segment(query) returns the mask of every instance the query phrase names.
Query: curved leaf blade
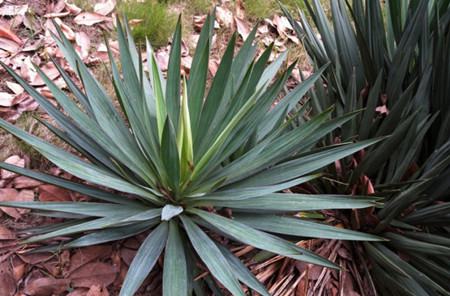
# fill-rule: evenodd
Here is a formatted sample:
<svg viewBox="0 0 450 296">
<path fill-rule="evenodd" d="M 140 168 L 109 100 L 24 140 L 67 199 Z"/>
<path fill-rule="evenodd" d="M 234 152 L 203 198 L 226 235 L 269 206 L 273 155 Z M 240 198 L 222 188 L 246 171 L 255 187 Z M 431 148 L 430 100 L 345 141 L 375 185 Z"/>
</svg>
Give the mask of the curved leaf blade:
<svg viewBox="0 0 450 296">
<path fill-rule="evenodd" d="M 169 222 L 169 229 L 164 258 L 163 279 L 163 296 L 171 296 L 188 295 L 188 286 L 187 265 L 183 242 L 182 241 L 178 223 L 173 220 Z"/>
<path fill-rule="evenodd" d="M 228 262 L 216 245 L 191 219 L 183 215 L 180 217 L 190 240 L 192 245 L 213 276 L 218 280 L 234 295 L 238 295 L 245 296 L 239 284 Z"/>
<path fill-rule="evenodd" d="M 156 228 L 152 232 L 143 242 L 135 256 L 131 264 L 121 289 L 119 296 L 133 296 L 152 269 L 157 261 L 166 243 L 168 232 L 168 227 L 167 222 L 163 222 Z"/>
</svg>

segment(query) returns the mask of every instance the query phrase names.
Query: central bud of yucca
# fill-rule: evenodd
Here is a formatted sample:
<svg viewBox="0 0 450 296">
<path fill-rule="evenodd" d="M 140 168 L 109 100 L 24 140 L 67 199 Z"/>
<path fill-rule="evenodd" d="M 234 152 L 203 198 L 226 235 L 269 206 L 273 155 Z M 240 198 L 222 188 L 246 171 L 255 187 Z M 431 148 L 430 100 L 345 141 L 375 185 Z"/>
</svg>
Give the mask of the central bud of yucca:
<svg viewBox="0 0 450 296">
<path fill-rule="evenodd" d="M 161 220 L 164 221 L 168 221 L 182 213 L 184 209 L 180 206 L 177 206 L 169 204 L 167 205 L 165 205 L 162 209 L 161 216 Z"/>
</svg>

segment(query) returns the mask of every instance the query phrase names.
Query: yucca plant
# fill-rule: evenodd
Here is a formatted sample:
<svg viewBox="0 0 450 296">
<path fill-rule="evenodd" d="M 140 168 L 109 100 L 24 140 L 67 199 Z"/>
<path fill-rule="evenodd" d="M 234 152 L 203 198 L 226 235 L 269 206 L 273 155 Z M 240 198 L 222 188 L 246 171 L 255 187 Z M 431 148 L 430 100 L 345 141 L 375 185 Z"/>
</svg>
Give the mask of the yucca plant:
<svg viewBox="0 0 450 296">
<path fill-rule="evenodd" d="M 353 1 L 330 1 L 332 20 L 327 19 L 323 6 L 317 1 L 305 1 L 312 23 L 301 10 L 299 24 L 284 10 L 302 41 L 315 67 L 331 64 L 324 72 L 323 79 L 317 81 L 316 86 L 310 94 L 312 113 L 318 114 L 331 105 L 336 105 L 334 116 L 365 108 L 361 113 L 323 141 L 322 145 L 351 140 L 361 141 L 369 138 L 390 135 L 389 139 L 364 151 L 353 157 L 339 162 L 339 166 L 327 168 L 328 178 L 313 183 L 317 191 L 324 193 L 352 193 L 359 194 L 374 193 L 385 197 L 386 203 L 382 210 L 357 211 L 354 217 L 355 227 L 376 233 L 389 239 L 388 243 L 363 243 L 372 265 L 371 272 L 378 292 L 384 295 L 449 295 L 450 237 L 449 230 L 450 150 L 450 104 L 448 98 L 450 71 L 448 55 L 450 51 L 450 12 L 449 1 Z"/>
<path fill-rule="evenodd" d="M 285 193 L 280 191 L 319 177 L 318 169 L 369 146 L 379 140 L 371 140 L 313 150 L 317 141 L 356 116 L 352 113 L 330 120 L 331 108 L 304 125 L 294 128 L 286 117 L 321 74 L 321 70 L 287 94 L 274 106 L 294 65 L 279 77 L 275 77 L 285 59 L 285 53 L 267 67 L 271 46 L 256 59 L 255 28 L 234 57 L 236 34 L 232 36 L 212 83 L 207 89 L 208 62 L 213 32 L 214 17 L 208 16 L 197 45 L 189 77 L 180 77 L 181 27 L 179 21 L 173 38 L 166 80 L 158 68 L 151 46 L 147 43 L 147 60 L 144 64 L 127 27 L 118 26 L 121 72 L 110 51 L 112 79 L 120 110 L 116 109 L 113 101 L 83 63 L 68 40 L 56 25 L 59 35 L 54 37 L 68 62 L 81 80 L 84 89 L 79 88 L 57 61 L 53 61 L 67 85 L 70 95 L 58 88 L 40 69 L 36 68 L 62 109 L 56 107 L 42 96 L 8 66 L 2 65 L 40 104 L 53 119 L 56 125 L 40 120 L 48 129 L 73 148 L 76 154 L 65 151 L 19 129 L 4 120 L 0 120 L 1 127 L 33 147 L 61 169 L 97 187 L 2 163 L 1 168 L 84 194 L 94 200 L 87 202 L 1 202 L 0 206 L 26 208 L 39 215 L 66 218 L 65 222 L 28 230 L 23 243 L 34 243 L 60 237 L 72 238 L 37 250 L 44 251 L 81 247 L 115 241 L 142 233 L 149 233 L 131 264 L 119 295 L 134 295 L 164 251 L 163 295 L 203 295 L 203 280 L 193 281 L 200 272 L 195 262 L 202 262 L 217 281 L 234 295 L 244 295 L 240 282 L 263 295 L 269 295 L 264 287 L 231 252 L 214 238 L 220 236 L 280 255 L 333 268 L 337 265 L 281 237 L 319 237 L 336 239 L 379 240 L 376 236 L 338 228 L 292 217 L 289 213 L 339 208 L 363 208 L 376 204 L 376 198 Z"/>
</svg>

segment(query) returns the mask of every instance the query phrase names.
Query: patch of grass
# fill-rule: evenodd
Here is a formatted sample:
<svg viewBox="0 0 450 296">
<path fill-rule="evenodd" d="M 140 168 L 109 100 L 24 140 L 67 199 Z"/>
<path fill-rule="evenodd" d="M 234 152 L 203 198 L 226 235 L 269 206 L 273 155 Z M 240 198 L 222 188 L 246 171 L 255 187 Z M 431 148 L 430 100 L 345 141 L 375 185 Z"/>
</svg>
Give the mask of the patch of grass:
<svg viewBox="0 0 450 296">
<path fill-rule="evenodd" d="M 158 1 L 163 2 L 169 4 L 170 9 L 171 8 L 175 6 L 181 7 L 182 11 L 178 11 L 184 15 L 206 14 L 210 12 L 213 6 L 217 4 L 217 1 L 203 0 L 160 0 Z"/>
<path fill-rule="evenodd" d="M 274 12 L 274 10 L 278 8 L 275 1 L 269 0 L 245 0 L 243 3 L 246 13 L 250 18 L 255 19 L 262 19 L 266 18 Z"/>
<path fill-rule="evenodd" d="M 279 6 L 276 0 L 244 0 L 243 3 L 246 13 L 248 17 L 255 20 L 260 19 L 268 18 L 272 16 L 276 12 L 280 12 Z M 287 7 L 290 10 L 295 13 L 297 7 L 303 10 L 304 6 L 303 1 L 299 0 L 281 0 L 281 3 Z"/>
<path fill-rule="evenodd" d="M 96 66 L 91 68 L 92 71 L 95 77 L 104 88 L 107 93 L 114 101 L 117 100 L 115 93 L 114 86 L 112 80 L 111 71 L 111 67 L 109 63 L 104 63 L 96 65 Z M 120 71 L 121 67 L 121 66 L 118 60 L 116 60 L 117 66 Z"/>
<path fill-rule="evenodd" d="M 2 130 L 0 133 L 0 160 L 2 161 L 12 155 L 27 155 L 30 159 L 32 166 L 47 162 L 44 157 L 29 145 Z M 49 131 L 33 117 L 37 116 L 37 112 L 23 112 L 14 125 L 25 131 L 41 138 L 49 142 L 56 144 L 58 140 L 53 135 L 50 131 Z"/>
<path fill-rule="evenodd" d="M 288 55 L 287 59 L 289 62 L 289 64 L 297 60 L 297 64 L 299 68 L 300 71 L 306 70 L 310 70 L 311 66 L 311 62 L 310 61 L 307 53 L 305 49 L 302 44 L 298 44 L 290 43 L 287 45 L 287 49 Z"/>
<path fill-rule="evenodd" d="M 72 0 L 71 2 L 82 9 L 83 10 L 87 11 L 91 11 L 93 10 L 94 2 L 89 0 Z"/>
<path fill-rule="evenodd" d="M 123 1 L 123 0 L 117 3 L 117 11 L 119 15 L 124 15 L 129 19 L 132 30 L 133 37 L 137 43 L 141 42 L 145 42 L 145 38 L 148 38 L 152 45 L 156 47 L 166 44 L 168 39 L 174 29 L 176 22 L 176 16 L 170 12 L 166 3 L 153 0 L 146 0 L 142 1 L 134 0 Z"/>
<path fill-rule="evenodd" d="M 183 14 L 204 14 L 208 13 L 215 4 L 215 1 L 205 0 L 168 0 L 165 2 L 172 4 L 182 4 L 184 5 L 184 9 Z"/>
<path fill-rule="evenodd" d="M 34 118 L 34 116 L 38 115 L 34 112 L 25 112 L 19 117 L 15 125 L 24 130 L 32 134 L 41 138 L 46 138 L 54 136 L 49 134 L 51 133 Z M 28 155 L 32 162 L 36 159 L 38 163 L 44 159 L 36 150 L 26 143 L 16 138 L 13 138 L 14 140 L 13 146 L 21 153 L 19 154 Z"/>
<path fill-rule="evenodd" d="M 190 9 L 192 13 L 197 14 L 204 14 L 208 13 L 211 9 L 212 5 L 212 1 L 204 0 L 189 0 L 191 1 L 187 1 Z"/>
<path fill-rule="evenodd" d="M 0 161 L 4 161 L 7 157 L 14 154 L 16 148 L 14 145 L 15 140 L 14 140 L 13 136 L 12 136 L 4 131 L 5 130 L 0 130 Z"/>
</svg>

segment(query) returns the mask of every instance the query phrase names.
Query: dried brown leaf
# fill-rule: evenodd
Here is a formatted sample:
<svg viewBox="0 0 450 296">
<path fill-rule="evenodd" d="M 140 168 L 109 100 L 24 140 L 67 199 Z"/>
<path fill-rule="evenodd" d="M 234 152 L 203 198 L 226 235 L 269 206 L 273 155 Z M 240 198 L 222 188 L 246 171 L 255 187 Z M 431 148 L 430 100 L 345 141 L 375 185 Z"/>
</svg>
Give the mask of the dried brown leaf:
<svg viewBox="0 0 450 296">
<path fill-rule="evenodd" d="M 192 59 L 193 60 L 191 56 L 186 56 L 181 58 L 181 62 L 182 70 L 186 76 L 188 74 L 191 68 L 192 63 Z"/>
<path fill-rule="evenodd" d="M 193 27 L 196 32 L 200 32 L 203 26 L 206 19 L 206 15 L 194 15 L 193 18 Z"/>
<path fill-rule="evenodd" d="M 12 270 L 13 276 L 16 282 L 18 282 L 24 276 L 26 269 L 26 264 L 21 260 L 18 257 L 14 256 L 12 262 Z"/>
<path fill-rule="evenodd" d="M 83 10 L 74 4 L 67 1 L 65 1 L 65 6 L 67 10 L 71 13 L 76 15 L 80 13 Z"/>
<path fill-rule="evenodd" d="M 250 33 L 250 28 L 247 22 L 243 20 L 236 17 L 234 19 L 236 23 L 238 33 L 241 35 L 244 40 L 247 38 Z"/>
<path fill-rule="evenodd" d="M 0 224 L 0 240 L 11 240 L 16 238 L 15 234 L 5 226 L 4 226 Z M 1 293 L 0 295 L 2 295 Z"/>
<path fill-rule="evenodd" d="M 231 11 L 223 7 L 219 6 L 217 6 L 216 9 L 216 17 L 219 23 L 225 27 L 230 28 L 233 26 L 233 21 L 234 23 L 233 16 L 233 15 Z"/>
<path fill-rule="evenodd" d="M 9 29 L 3 26 L 0 26 L 0 37 L 3 37 L 11 40 L 15 42 L 20 45 L 23 43 L 21 39 L 14 33 Z"/>
<path fill-rule="evenodd" d="M 10 16 L 23 15 L 27 12 L 28 8 L 28 5 L 26 4 L 22 5 L 4 5 L 1 7 L 0 8 L 0 15 L 3 16 Z"/>
<path fill-rule="evenodd" d="M 39 106 L 39 105 L 33 98 L 29 97 L 28 97 L 26 99 L 19 103 L 18 108 L 17 106 L 17 111 L 20 113 L 28 111 L 32 111 L 36 110 Z"/>
<path fill-rule="evenodd" d="M 389 113 L 389 111 L 386 105 L 381 105 L 383 106 L 379 106 L 376 108 L 376 112 L 378 112 L 380 114 L 385 115 L 383 114 L 388 115 Z"/>
<path fill-rule="evenodd" d="M 45 73 L 48 77 L 49 79 L 53 80 L 57 78 L 60 74 L 56 67 L 53 63 L 49 62 L 44 65 L 40 67 L 40 70 Z M 45 85 L 45 83 L 39 75 L 36 75 L 32 81 L 31 80 L 30 85 L 34 86 L 38 86 Z"/>
<path fill-rule="evenodd" d="M 245 19 L 245 13 L 244 4 L 242 0 L 236 0 L 235 5 L 235 14 L 237 18 L 241 19 Z"/>
<path fill-rule="evenodd" d="M 49 18 L 56 18 L 68 16 L 71 13 L 68 11 L 64 11 L 66 12 L 56 12 L 45 14 L 44 17 Z"/>
<path fill-rule="evenodd" d="M 346 270 L 342 270 L 342 276 L 341 283 L 342 287 L 343 295 L 355 296 L 359 296 L 360 295 L 356 290 L 355 292 L 353 281 L 351 274 L 347 271 Z"/>
<path fill-rule="evenodd" d="M 159 66 L 162 71 L 167 71 L 169 59 L 169 50 L 168 48 L 164 48 L 160 50 L 159 50 L 155 53 L 155 57 L 157 62 Z"/>
<path fill-rule="evenodd" d="M 72 201 L 71 194 L 68 190 L 65 190 L 59 187 L 54 186 L 54 185 L 45 184 L 40 186 L 39 187 L 39 200 L 42 201 L 49 202 L 53 201 L 57 202 L 68 201 Z"/>
<path fill-rule="evenodd" d="M 53 258 L 54 258 L 55 255 L 51 253 L 26 253 L 24 254 L 17 254 L 20 259 L 26 263 L 32 265 L 40 264 L 48 261 Z"/>
<path fill-rule="evenodd" d="M 6 107 L 10 107 L 13 106 L 13 101 L 15 96 L 12 94 L 5 92 L 0 92 L 0 106 Z"/>
<path fill-rule="evenodd" d="M 68 11 L 63 12 L 64 9 L 66 5 L 64 0 L 58 0 L 55 4 L 55 2 L 50 3 L 48 7 L 47 12 L 47 13 L 43 16 L 48 18 L 57 17 L 61 17 L 66 16 L 70 14 L 70 12 Z"/>
<path fill-rule="evenodd" d="M 21 167 L 23 168 L 25 165 L 25 159 L 17 155 L 13 155 L 4 160 L 5 163 Z M 12 178 L 17 176 L 18 175 L 14 173 L 3 169 L 1 170 L 0 171 L 0 175 L 2 179 L 7 179 Z"/>
<path fill-rule="evenodd" d="M 106 263 L 98 262 L 93 262 L 82 266 L 72 273 L 71 272 L 70 278 L 71 282 L 74 287 L 84 287 L 88 288 L 94 285 L 97 285 L 106 287 L 113 283 L 118 273 L 118 269 L 114 266 Z"/>
<path fill-rule="evenodd" d="M 219 65 L 219 61 L 217 59 L 213 58 L 212 58 L 209 63 L 208 68 L 209 72 L 214 76 L 216 73 L 218 69 Z"/>
<path fill-rule="evenodd" d="M 75 39 L 77 46 L 76 48 L 80 55 L 83 60 L 87 58 L 89 54 L 89 50 L 91 45 L 90 38 L 85 32 L 77 32 L 79 33 L 75 33 Z"/>
<path fill-rule="evenodd" d="M 58 279 L 47 277 L 41 277 L 33 279 L 27 281 L 24 291 L 27 295 L 36 296 L 42 296 L 61 295 L 65 291 L 66 291 L 69 286 L 70 280 L 66 279 Z"/>
<path fill-rule="evenodd" d="M 37 74 L 33 66 L 33 61 L 32 61 L 30 56 L 26 56 L 22 62 L 17 61 L 17 64 L 20 68 L 19 74 L 20 74 L 22 78 L 27 79 L 25 80 L 30 81 L 34 80 Z"/>
<path fill-rule="evenodd" d="M 3 261 L 5 262 L 0 263 L 0 295 L 5 296 L 12 296 L 15 294 L 16 288 L 16 284 L 8 261 Z"/>
<path fill-rule="evenodd" d="M 24 91 L 24 90 L 19 84 L 12 82 L 8 81 L 7 80 L 6 85 L 15 95 L 19 95 L 23 93 Z"/>
<path fill-rule="evenodd" d="M 85 288 L 77 288 L 75 289 L 65 296 L 86 296 L 88 290 Z"/>
<path fill-rule="evenodd" d="M 72 41 L 75 40 L 75 34 L 73 30 L 59 18 L 55 18 L 54 20 L 59 26 L 66 37 L 67 39 Z"/>
<path fill-rule="evenodd" d="M 42 183 L 36 180 L 29 178 L 25 176 L 19 176 L 15 178 L 14 177 L 13 184 L 12 182 L 14 188 L 17 189 L 34 188 L 42 184 Z"/>
<path fill-rule="evenodd" d="M 279 35 L 283 36 L 283 35 L 287 34 L 288 31 L 293 31 L 293 29 L 288 19 L 284 16 L 274 15 L 272 22 L 273 24 L 276 28 L 279 34 Z"/>
<path fill-rule="evenodd" d="M 132 28 L 133 28 L 144 21 L 143 19 L 130 19 L 128 22 L 129 26 Z"/>
<path fill-rule="evenodd" d="M 95 260 L 110 257 L 112 250 L 111 246 L 105 245 L 99 245 L 97 246 L 92 246 L 84 248 L 77 250 L 71 258 L 70 262 L 70 266 L 66 274 L 70 274 L 75 271 L 82 266 Z"/>
<path fill-rule="evenodd" d="M 11 122 L 15 122 L 20 116 L 20 114 L 15 110 L 10 108 L 4 107 L 0 107 L 0 117 L 5 120 Z M 0 181 L 0 185 L 1 183 L 3 181 Z"/>
<path fill-rule="evenodd" d="M 5 189 L 0 189 L 0 201 L 33 201 L 34 199 L 34 192 L 30 190 L 24 190 L 20 191 L 20 192 L 14 189 L 10 188 L 3 188 Z M 5 213 L 14 218 L 18 219 L 22 216 L 21 215 L 27 212 L 29 212 L 29 210 L 13 208 L 0 207 L 1 210 Z"/>
<path fill-rule="evenodd" d="M 83 12 L 78 15 L 74 18 L 74 22 L 79 25 L 84 25 L 89 26 L 106 21 L 110 21 L 113 20 L 109 17 L 106 17 L 102 15 L 97 13 L 87 12 Z"/>
<path fill-rule="evenodd" d="M 108 296 L 110 295 L 107 289 L 102 287 L 98 285 L 93 285 L 89 290 L 86 295 L 87 296 Z"/>
<path fill-rule="evenodd" d="M 120 249 L 120 256 L 125 263 L 129 266 L 131 263 L 136 254 L 137 251 L 132 249 L 123 247 L 123 248 Z"/>
<path fill-rule="evenodd" d="M 263 35 L 263 36 L 269 33 L 269 29 L 267 24 L 262 24 L 264 25 L 259 26 L 257 30 L 258 35 Z"/>
<path fill-rule="evenodd" d="M 40 24 L 35 16 L 28 15 L 28 16 L 23 18 L 23 25 L 27 28 L 36 33 L 39 33 L 41 30 L 42 32 L 42 26 L 41 28 Z"/>
<path fill-rule="evenodd" d="M 300 41 L 298 37 L 293 33 L 294 34 L 287 33 L 286 35 L 288 39 L 292 41 L 294 43 L 298 45 L 299 43 L 300 45 Z"/>
<path fill-rule="evenodd" d="M 19 44 L 14 41 L 7 38 L 1 37 L 0 38 L 0 49 L 2 49 L 6 51 L 11 53 L 15 53 L 19 50 L 20 46 Z"/>
<path fill-rule="evenodd" d="M 296 82 L 300 82 L 301 80 L 300 71 L 297 67 L 295 68 L 294 68 L 291 74 L 294 79 Z"/>
<path fill-rule="evenodd" d="M 94 7 L 94 12 L 99 14 L 105 16 L 111 13 L 114 9 L 116 5 L 116 1 L 112 0 L 107 0 L 104 2 L 100 2 L 95 4 Z"/>
<path fill-rule="evenodd" d="M 51 12 L 55 13 L 59 13 L 63 11 L 66 5 L 64 0 L 59 0 L 55 2 L 50 4 L 51 5 L 50 10 Z"/>
</svg>

